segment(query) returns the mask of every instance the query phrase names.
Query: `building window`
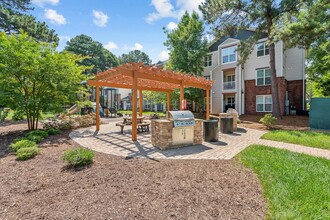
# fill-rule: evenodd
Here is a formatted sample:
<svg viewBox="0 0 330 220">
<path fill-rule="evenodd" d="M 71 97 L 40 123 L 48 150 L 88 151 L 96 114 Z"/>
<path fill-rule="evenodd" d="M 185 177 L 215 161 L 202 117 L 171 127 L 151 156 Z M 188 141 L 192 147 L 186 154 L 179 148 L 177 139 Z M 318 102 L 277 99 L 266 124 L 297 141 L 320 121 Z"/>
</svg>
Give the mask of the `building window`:
<svg viewBox="0 0 330 220">
<path fill-rule="evenodd" d="M 272 96 L 270 95 L 259 95 L 257 96 L 256 97 L 256 111 L 259 112 L 272 112 Z"/>
<path fill-rule="evenodd" d="M 235 75 L 224 75 L 223 78 L 223 90 L 234 90 L 235 88 Z"/>
<path fill-rule="evenodd" d="M 257 69 L 256 72 L 256 85 L 260 86 L 261 85 L 270 85 L 271 83 L 270 69 L 268 68 L 265 68 L 261 69 Z"/>
<path fill-rule="evenodd" d="M 204 76 L 205 79 L 210 80 L 210 76 Z"/>
<path fill-rule="evenodd" d="M 204 57 L 204 67 L 212 66 L 212 55 L 208 55 Z"/>
<path fill-rule="evenodd" d="M 236 60 L 236 55 L 237 49 L 236 51 L 237 47 L 236 46 L 232 46 L 232 47 L 223 48 L 221 52 L 222 56 L 222 62 L 223 64 L 228 63 L 235 62 Z"/>
<path fill-rule="evenodd" d="M 266 42 L 261 42 L 263 43 L 258 43 L 257 46 L 257 57 L 268 55 L 269 55 L 269 46 L 264 43 Z"/>
</svg>

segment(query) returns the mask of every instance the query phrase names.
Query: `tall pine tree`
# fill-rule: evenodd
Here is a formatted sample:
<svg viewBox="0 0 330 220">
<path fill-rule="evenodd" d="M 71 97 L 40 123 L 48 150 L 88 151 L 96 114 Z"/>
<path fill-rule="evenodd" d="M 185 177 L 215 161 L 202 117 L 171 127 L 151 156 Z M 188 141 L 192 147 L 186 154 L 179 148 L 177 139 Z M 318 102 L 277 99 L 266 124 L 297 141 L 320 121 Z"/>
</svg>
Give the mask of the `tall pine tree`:
<svg viewBox="0 0 330 220">
<path fill-rule="evenodd" d="M 274 38 L 274 32 L 275 27 L 279 22 L 281 18 L 284 14 L 297 13 L 301 6 L 301 0 L 239 0 L 235 1 L 229 0 L 207 0 L 201 4 L 200 8 L 206 21 L 211 27 L 214 34 L 218 37 L 222 37 L 230 35 L 234 35 L 238 31 L 256 27 L 254 36 L 244 42 L 241 43 L 238 49 L 240 54 L 241 60 L 240 62 L 243 63 L 251 52 L 255 43 L 257 42 L 262 33 L 266 32 L 268 34 L 269 54 L 270 60 L 269 60 L 271 76 L 271 84 L 273 103 L 273 113 L 275 116 L 279 116 L 283 113 L 280 110 L 280 103 L 276 78 L 275 57 L 275 45 L 277 38 Z"/>
</svg>

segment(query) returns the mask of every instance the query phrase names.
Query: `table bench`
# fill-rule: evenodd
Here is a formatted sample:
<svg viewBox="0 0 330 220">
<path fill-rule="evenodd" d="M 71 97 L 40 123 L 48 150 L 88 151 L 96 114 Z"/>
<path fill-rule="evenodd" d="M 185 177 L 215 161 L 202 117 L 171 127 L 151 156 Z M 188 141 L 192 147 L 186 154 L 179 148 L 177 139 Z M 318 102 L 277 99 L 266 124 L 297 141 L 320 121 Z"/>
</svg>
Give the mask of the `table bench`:
<svg viewBox="0 0 330 220">
<path fill-rule="evenodd" d="M 137 129 L 139 133 L 144 132 L 149 132 L 150 128 L 148 127 L 150 127 L 150 123 L 148 122 L 145 122 L 137 124 Z M 131 124 L 127 124 L 120 122 L 118 122 L 114 125 L 122 127 L 121 128 L 121 134 L 123 134 L 123 130 L 125 126 L 131 126 Z"/>
</svg>

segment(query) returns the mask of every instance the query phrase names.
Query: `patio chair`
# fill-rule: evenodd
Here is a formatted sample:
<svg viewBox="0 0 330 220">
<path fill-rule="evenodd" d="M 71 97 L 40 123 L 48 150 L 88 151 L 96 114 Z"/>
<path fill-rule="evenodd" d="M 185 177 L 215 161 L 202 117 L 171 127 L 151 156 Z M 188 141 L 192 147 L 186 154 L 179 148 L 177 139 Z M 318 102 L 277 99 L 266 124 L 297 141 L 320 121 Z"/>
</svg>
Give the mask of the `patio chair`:
<svg viewBox="0 0 330 220">
<path fill-rule="evenodd" d="M 113 114 L 116 119 L 117 115 L 117 110 L 114 108 L 109 108 L 110 116 L 111 117 L 113 117 Z"/>
</svg>

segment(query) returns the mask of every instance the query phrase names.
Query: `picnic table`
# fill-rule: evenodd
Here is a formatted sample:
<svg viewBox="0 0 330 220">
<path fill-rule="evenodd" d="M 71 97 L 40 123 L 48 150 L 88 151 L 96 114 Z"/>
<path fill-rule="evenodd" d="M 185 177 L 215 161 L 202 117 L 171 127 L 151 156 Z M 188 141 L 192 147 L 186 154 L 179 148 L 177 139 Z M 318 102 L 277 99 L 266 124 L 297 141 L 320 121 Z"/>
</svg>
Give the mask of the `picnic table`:
<svg viewBox="0 0 330 220">
<path fill-rule="evenodd" d="M 142 132 L 149 132 L 149 130 L 150 122 L 145 122 L 144 120 L 144 116 L 137 116 L 137 130 L 139 133 Z M 120 122 L 116 123 L 116 126 L 120 126 L 121 128 L 121 132 L 123 135 L 123 130 L 125 126 L 133 124 L 132 123 L 132 117 L 130 116 L 124 116 L 123 118 L 123 122 Z"/>
</svg>

